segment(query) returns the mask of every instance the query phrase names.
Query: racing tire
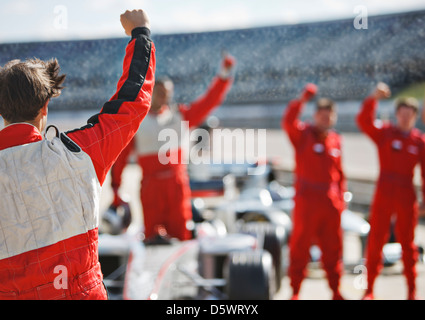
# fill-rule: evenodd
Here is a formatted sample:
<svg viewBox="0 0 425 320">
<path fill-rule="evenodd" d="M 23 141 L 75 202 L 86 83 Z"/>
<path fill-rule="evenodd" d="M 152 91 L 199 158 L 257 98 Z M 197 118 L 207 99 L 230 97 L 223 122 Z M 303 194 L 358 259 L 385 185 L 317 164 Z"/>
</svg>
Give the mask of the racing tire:
<svg viewBox="0 0 425 320">
<path fill-rule="evenodd" d="M 275 281 L 274 270 L 272 262 L 272 258 L 269 252 L 262 250 L 258 250 L 256 251 L 248 251 L 236 252 L 229 254 L 228 258 L 225 264 L 223 273 L 226 280 L 225 292 L 229 300 L 271 300 L 273 297 L 275 292 Z"/>
<path fill-rule="evenodd" d="M 130 207 L 129 203 L 123 201 L 117 208 L 111 204 L 107 211 L 103 213 L 101 220 L 100 233 L 107 233 L 113 235 L 118 235 L 124 233 L 128 228 L 132 221 L 132 216 Z"/>
<path fill-rule="evenodd" d="M 249 222 L 241 225 L 241 232 L 248 233 L 262 238 L 258 240 L 262 243 L 262 248 L 270 253 L 272 257 L 275 276 L 275 287 L 278 291 L 281 287 L 281 283 L 284 273 L 282 269 L 283 261 L 282 247 L 283 247 L 285 235 L 285 230 L 282 228 L 269 223 L 257 222 Z"/>
</svg>

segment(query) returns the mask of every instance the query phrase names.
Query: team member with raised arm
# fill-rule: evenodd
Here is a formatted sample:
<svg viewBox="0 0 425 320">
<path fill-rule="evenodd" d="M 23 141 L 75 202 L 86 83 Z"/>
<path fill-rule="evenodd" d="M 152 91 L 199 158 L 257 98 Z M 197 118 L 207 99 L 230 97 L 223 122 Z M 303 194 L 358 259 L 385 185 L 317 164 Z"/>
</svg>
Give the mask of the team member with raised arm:
<svg viewBox="0 0 425 320">
<path fill-rule="evenodd" d="M 153 92 L 151 109 L 132 142 L 123 152 L 112 169 L 111 182 L 114 193 L 113 205 L 117 207 L 122 201 L 118 193 L 121 182 L 121 175 L 130 154 L 135 151 L 137 162 L 142 169 L 141 194 L 141 201 L 143 214 L 145 243 L 167 241 L 171 237 L 186 240 L 192 238 L 192 233 L 187 227 L 187 223 L 192 219 L 191 198 L 191 193 L 186 165 L 188 151 L 181 143 L 189 133 L 189 129 L 200 125 L 212 110 L 220 105 L 224 99 L 233 82 L 232 71 L 236 61 L 231 55 L 226 55 L 223 59 L 219 73 L 213 80 L 206 92 L 200 97 L 188 105 L 180 104 L 176 106 L 171 105 L 174 88 L 172 80 L 168 78 L 157 79 Z M 169 130 L 171 130 L 178 135 L 177 144 L 164 148 L 165 142 L 161 140 L 160 134 Z"/>
<path fill-rule="evenodd" d="M 282 127 L 286 131 L 295 151 L 295 160 L 296 164 L 295 173 L 295 206 L 292 214 L 293 228 L 289 242 L 290 254 L 290 263 L 288 273 L 293 291 L 292 299 L 298 299 L 301 285 L 310 256 L 310 247 L 314 244 L 318 244 L 322 252 L 322 262 L 327 275 L 329 285 L 333 293 L 332 299 L 337 300 L 343 299 L 339 290 L 339 286 L 342 269 L 342 249 L 341 214 L 345 207 L 343 195 L 346 190 L 346 181 L 342 169 L 341 154 L 341 138 L 332 128 L 337 121 L 336 106 L 332 100 L 325 98 L 320 98 L 317 102 L 312 124 L 300 121 L 299 117 L 305 104 L 316 95 L 317 87 L 312 84 L 307 84 L 300 97 L 291 101 L 285 111 L 282 120 Z"/>
<path fill-rule="evenodd" d="M 357 117 L 357 123 L 360 129 L 374 142 L 377 147 L 379 158 L 380 172 L 371 209 L 370 218 L 371 229 L 369 234 L 366 253 L 366 264 L 368 279 L 368 286 L 363 299 L 374 299 L 373 287 L 382 265 L 382 249 L 389 237 L 392 219 L 395 218 L 395 237 L 401 245 L 403 253 L 402 258 L 404 265 L 404 273 L 407 280 L 408 293 L 407 299 L 416 299 L 416 265 L 418 253 L 414 240 L 414 233 L 417 223 L 419 207 L 413 182 L 414 169 L 418 163 L 421 167 L 422 183 L 422 195 L 425 200 L 425 144 L 420 131 L 415 126 L 418 114 L 418 101 L 413 98 L 403 98 L 396 101 L 396 123 L 380 123 L 375 120 L 379 100 L 391 97 L 390 88 L 384 83 L 378 83 L 373 93 L 364 100 L 362 107 Z"/>
</svg>

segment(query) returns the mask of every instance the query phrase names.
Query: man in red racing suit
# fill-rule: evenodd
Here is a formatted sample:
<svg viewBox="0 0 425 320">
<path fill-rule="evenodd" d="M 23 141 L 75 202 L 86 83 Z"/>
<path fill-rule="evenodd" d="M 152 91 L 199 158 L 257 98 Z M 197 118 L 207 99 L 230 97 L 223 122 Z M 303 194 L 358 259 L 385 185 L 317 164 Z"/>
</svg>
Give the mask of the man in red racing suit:
<svg viewBox="0 0 425 320">
<path fill-rule="evenodd" d="M 6 125 L 0 133 L 0 299 L 29 300 L 72 299 L 107 299 L 98 257 L 98 231 L 100 190 L 108 171 L 120 153 L 132 138 L 149 110 L 154 83 L 155 63 L 155 47 L 149 38 L 150 34 L 148 16 L 141 10 L 132 10 L 121 15 L 121 22 L 126 34 L 132 36 L 125 53 L 122 76 L 119 80 L 116 93 L 103 107 L 100 113 L 90 118 L 87 125 L 79 129 L 63 133 L 56 132 L 56 136 L 50 140 L 42 138 L 47 119 L 47 108 L 50 98 L 59 96 L 65 76 L 59 74 L 59 66 L 56 60 L 46 62 L 36 59 L 24 61 L 14 60 L 5 65 L 0 71 L 0 112 Z"/>
<path fill-rule="evenodd" d="M 295 173 L 296 178 L 295 183 L 295 205 L 292 216 L 293 226 L 289 244 L 290 252 L 290 263 L 288 273 L 293 291 L 292 299 L 298 299 L 301 283 L 305 275 L 305 269 L 310 257 L 310 248 L 314 243 L 318 244 L 322 252 L 322 262 L 328 278 L 329 285 L 333 293 L 333 299 L 343 299 L 338 289 L 342 270 L 342 237 L 340 225 L 341 213 L 345 206 L 343 198 L 343 194 L 346 188 L 341 162 L 341 145 L 340 136 L 331 129 L 336 120 L 335 104 L 327 98 L 318 99 L 313 124 L 301 122 L 298 118 L 305 103 L 315 95 L 317 89 L 315 85 L 308 83 L 299 99 L 292 100 L 285 111 L 282 121 L 282 127 L 286 131 L 295 151 L 295 160 L 296 164 Z"/>
<path fill-rule="evenodd" d="M 121 202 L 118 192 L 121 182 L 121 175 L 131 151 L 135 151 L 138 163 L 142 169 L 141 200 L 143 210 L 144 230 L 145 241 L 151 241 L 159 236 L 173 237 L 183 240 L 191 239 L 192 235 L 186 225 L 192 218 L 191 204 L 190 200 L 191 194 L 185 160 L 187 152 L 182 144 L 187 138 L 188 130 L 201 124 L 208 114 L 223 101 L 232 83 L 231 71 L 235 63 L 235 59 L 230 56 L 226 56 L 222 64 L 219 75 L 214 78 L 206 93 L 189 105 L 179 105 L 177 110 L 169 106 L 173 91 L 173 82 L 168 78 L 157 80 L 153 92 L 151 109 L 144 122 L 140 127 L 133 140 L 120 156 L 111 171 L 111 182 L 114 193 L 113 206 L 118 206 Z M 169 131 L 178 134 L 178 140 L 176 144 L 166 148 L 161 135 Z"/>
<path fill-rule="evenodd" d="M 416 299 L 416 287 L 415 283 L 416 273 L 417 249 L 414 243 L 414 233 L 418 217 L 418 206 L 415 189 L 413 184 L 414 168 L 420 163 L 423 183 L 425 179 L 425 145 L 419 130 L 414 127 L 418 112 L 418 103 L 413 99 L 400 99 L 396 105 L 396 125 L 390 123 L 384 124 L 375 122 L 375 116 L 378 105 L 377 100 L 390 97 L 390 89 L 385 83 L 379 83 L 376 88 L 374 94 L 366 98 L 357 117 L 358 126 L 377 146 L 379 158 L 380 172 L 371 209 L 370 218 L 371 229 L 369 234 L 366 255 L 366 265 L 368 277 L 368 286 L 363 299 L 373 299 L 373 287 L 382 265 L 382 249 L 389 237 L 390 227 L 393 218 L 395 218 L 395 238 L 401 245 L 403 253 L 402 258 L 404 265 L 404 273 L 407 279 L 408 299 Z M 422 192 L 425 197 L 425 189 L 423 185 Z"/>
</svg>

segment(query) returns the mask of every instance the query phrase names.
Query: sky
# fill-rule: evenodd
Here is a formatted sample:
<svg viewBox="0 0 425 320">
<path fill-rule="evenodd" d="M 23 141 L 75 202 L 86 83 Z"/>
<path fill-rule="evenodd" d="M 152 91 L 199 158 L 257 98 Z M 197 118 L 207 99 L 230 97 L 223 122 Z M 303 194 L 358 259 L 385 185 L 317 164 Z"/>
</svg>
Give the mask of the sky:
<svg viewBox="0 0 425 320">
<path fill-rule="evenodd" d="M 309 22 L 350 18 L 354 19 L 359 13 L 359 5 L 370 16 L 391 13 L 420 10 L 425 10 L 425 0 L 268 0 L 110 0 L 0 0 L 0 43 L 15 42 L 108 38 L 121 37 L 125 36 L 119 20 L 119 15 L 127 9 L 141 8 L 147 11 L 150 18 L 152 32 L 157 34 L 212 31 Z"/>
</svg>

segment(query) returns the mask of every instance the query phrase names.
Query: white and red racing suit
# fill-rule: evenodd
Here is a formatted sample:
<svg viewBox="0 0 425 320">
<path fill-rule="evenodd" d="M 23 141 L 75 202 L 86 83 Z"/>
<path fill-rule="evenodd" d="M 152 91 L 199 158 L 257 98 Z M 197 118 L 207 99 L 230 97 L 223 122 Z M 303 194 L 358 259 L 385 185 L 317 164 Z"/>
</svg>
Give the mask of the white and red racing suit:
<svg viewBox="0 0 425 320">
<path fill-rule="evenodd" d="M 149 111 L 154 83 L 155 63 L 155 48 L 148 28 L 135 28 L 132 32 L 132 38 L 127 46 L 123 66 L 123 73 L 118 83 L 116 92 L 110 100 L 105 103 L 100 113 L 90 118 L 86 126 L 69 132 L 59 133 L 51 140 L 44 139 L 37 128 L 28 123 L 10 124 L 0 131 L 0 299 L 107 299 L 107 294 L 102 282 L 103 278 L 98 258 L 98 231 L 100 190 L 106 175 L 120 153 L 133 137 L 141 122 Z"/>
</svg>

